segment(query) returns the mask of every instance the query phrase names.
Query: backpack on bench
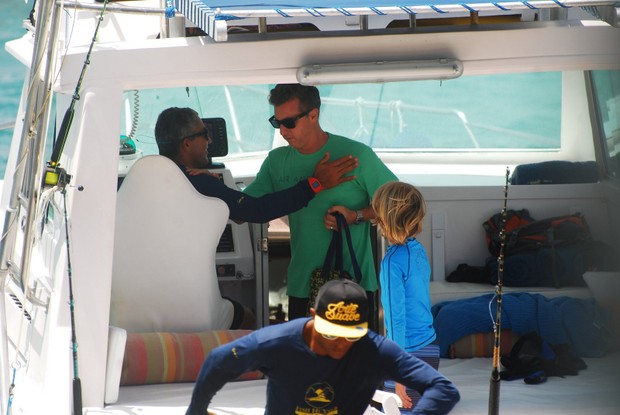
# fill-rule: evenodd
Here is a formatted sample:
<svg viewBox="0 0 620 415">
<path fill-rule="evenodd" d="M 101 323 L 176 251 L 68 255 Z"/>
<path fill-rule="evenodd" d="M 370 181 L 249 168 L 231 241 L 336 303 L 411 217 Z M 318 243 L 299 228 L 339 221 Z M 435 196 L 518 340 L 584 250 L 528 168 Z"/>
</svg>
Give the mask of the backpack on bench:
<svg viewBox="0 0 620 415">
<path fill-rule="evenodd" d="M 554 217 L 541 220 L 534 220 L 527 209 L 507 210 L 506 215 L 506 233 L 504 255 L 509 256 L 524 251 L 533 250 L 543 247 L 551 247 L 565 243 L 571 243 L 591 240 L 590 230 L 584 216 L 579 213 Z M 500 251 L 501 241 L 500 231 L 502 227 L 502 215 L 498 212 L 482 224 L 485 230 L 488 250 L 492 255 L 497 257 Z"/>
<path fill-rule="evenodd" d="M 507 210 L 506 215 L 504 255 L 504 285 L 511 286 L 579 286 L 585 285 L 582 276 L 584 272 L 594 270 L 605 270 L 611 266 L 609 247 L 600 242 L 592 241 L 590 231 L 584 216 L 578 213 L 536 220 L 531 217 L 527 209 Z M 483 223 L 488 250 L 494 256 L 487 261 L 492 283 L 497 282 L 497 259 L 501 245 L 502 216 L 499 212 Z"/>
<path fill-rule="evenodd" d="M 530 332 L 520 337 L 511 350 L 509 355 L 501 358 L 502 365 L 505 369 L 500 372 L 500 379 L 505 380 L 523 379 L 526 384 L 537 384 L 545 382 L 549 376 L 557 376 L 561 377 L 577 375 L 579 371 L 587 368 L 586 362 L 573 354 L 569 344 L 551 345 L 534 332 Z"/>
</svg>

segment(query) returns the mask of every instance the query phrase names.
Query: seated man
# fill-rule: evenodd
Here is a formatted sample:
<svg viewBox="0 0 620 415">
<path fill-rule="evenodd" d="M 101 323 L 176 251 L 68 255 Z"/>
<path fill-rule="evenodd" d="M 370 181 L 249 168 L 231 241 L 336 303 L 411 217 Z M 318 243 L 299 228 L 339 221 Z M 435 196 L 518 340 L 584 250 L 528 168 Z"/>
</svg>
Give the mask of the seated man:
<svg viewBox="0 0 620 415">
<path fill-rule="evenodd" d="M 155 136 L 160 154 L 169 158 L 179 165 L 194 187 L 201 193 L 207 196 L 220 198 L 228 205 L 231 219 L 238 222 L 264 223 L 296 211 L 306 206 L 315 195 L 323 189 L 327 189 L 355 179 L 355 176 L 344 176 L 358 166 L 357 158 L 346 156 L 332 162 L 328 161 L 329 153 L 317 164 L 312 177 L 300 178 L 299 182 L 289 188 L 259 197 L 253 197 L 228 187 L 219 179 L 209 174 L 196 174 L 197 169 L 208 168 L 208 146 L 211 140 L 199 114 L 191 108 L 173 108 L 165 109 L 159 116 L 155 128 Z"/>
<path fill-rule="evenodd" d="M 453 383 L 423 361 L 401 349 L 396 343 L 368 330 L 368 301 L 364 288 L 349 280 L 334 280 L 327 283 L 320 289 L 310 318 L 300 318 L 282 324 L 266 327 L 215 349 L 208 355 L 198 376 L 186 415 L 205 414 L 213 396 L 227 383 L 247 371 L 260 370 L 268 377 L 267 397 L 265 414 L 321 414 L 362 415 L 368 406 L 378 385 L 387 379 L 392 379 L 420 392 L 421 398 L 414 409 L 414 414 L 447 414 L 461 398 Z"/>
</svg>

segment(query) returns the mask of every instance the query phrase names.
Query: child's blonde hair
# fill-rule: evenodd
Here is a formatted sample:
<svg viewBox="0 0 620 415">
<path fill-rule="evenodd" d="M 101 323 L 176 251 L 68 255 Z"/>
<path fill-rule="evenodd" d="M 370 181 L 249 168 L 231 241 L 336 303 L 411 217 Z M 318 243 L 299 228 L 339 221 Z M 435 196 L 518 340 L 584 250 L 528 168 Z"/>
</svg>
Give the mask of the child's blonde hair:
<svg viewBox="0 0 620 415">
<path fill-rule="evenodd" d="M 416 235 L 421 231 L 422 221 L 425 215 L 426 208 L 424 199 L 420 191 L 412 185 L 402 182 L 393 181 L 382 185 L 375 193 L 372 202 L 372 207 L 376 215 L 376 221 L 380 225 L 385 237 L 392 243 L 401 245 L 405 243 L 408 237 L 412 237 Z"/>
</svg>

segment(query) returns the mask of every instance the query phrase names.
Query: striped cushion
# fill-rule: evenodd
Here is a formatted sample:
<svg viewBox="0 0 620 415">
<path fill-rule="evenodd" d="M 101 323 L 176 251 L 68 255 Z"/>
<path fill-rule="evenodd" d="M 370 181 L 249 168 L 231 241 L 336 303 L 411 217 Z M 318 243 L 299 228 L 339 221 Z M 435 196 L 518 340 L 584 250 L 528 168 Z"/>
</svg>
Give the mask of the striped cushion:
<svg viewBox="0 0 620 415">
<path fill-rule="evenodd" d="M 448 348 L 448 354 L 450 358 L 492 357 L 494 345 L 494 333 L 477 333 L 460 338 Z M 514 344 L 520 336 L 510 330 L 501 330 L 500 350 L 500 354 L 504 356 L 508 355 Z"/>
<path fill-rule="evenodd" d="M 160 332 L 148 333 L 128 333 L 121 376 L 121 385 L 131 385 L 182 382 L 194 382 L 207 355 L 214 348 L 250 333 L 250 330 L 220 330 L 195 333 L 164 333 Z M 263 377 L 262 373 L 257 371 L 244 374 L 238 380 L 258 379 Z"/>
</svg>

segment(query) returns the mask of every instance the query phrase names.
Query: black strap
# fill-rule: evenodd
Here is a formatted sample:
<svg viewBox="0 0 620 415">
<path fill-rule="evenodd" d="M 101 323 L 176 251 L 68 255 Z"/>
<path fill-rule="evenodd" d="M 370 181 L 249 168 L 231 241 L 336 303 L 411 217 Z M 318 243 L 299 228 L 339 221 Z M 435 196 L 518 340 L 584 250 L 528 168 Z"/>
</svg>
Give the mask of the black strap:
<svg viewBox="0 0 620 415">
<path fill-rule="evenodd" d="M 343 229 L 345 233 L 347 239 L 347 243 L 352 264 L 354 272 L 355 279 L 357 283 L 361 283 L 362 275 L 361 270 L 354 251 L 352 243 L 352 239 L 349 227 L 346 220 L 343 215 L 340 214 L 336 216 L 338 224 L 339 229 Z"/>
<path fill-rule="evenodd" d="M 345 234 L 350 257 L 353 268 L 355 281 L 361 283 L 362 276 L 360 267 L 354 251 L 349 227 L 346 220 L 342 214 L 338 213 L 334 213 L 336 220 L 338 230 L 333 230 L 332 237 L 323 266 L 322 273 L 323 277 L 328 277 L 335 256 L 335 262 L 334 269 L 338 271 L 340 275 L 340 278 L 345 278 L 343 263 L 343 247 L 342 234 Z"/>
<path fill-rule="evenodd" d="M 325 279 L 330 273 L 334 259 L 335 253 L 338 250 L 342 251 L 338 247 L 338 240 L 340 239 L 340 235 L 337 231 L 333 230 L 332 233 L 332 238 L 325 257 L 322 270 L 322 275 Z M 342 265 L 340 265 L 340 268 L 336 268 L 339 270 L 342 270 Z"/>
</svg>

